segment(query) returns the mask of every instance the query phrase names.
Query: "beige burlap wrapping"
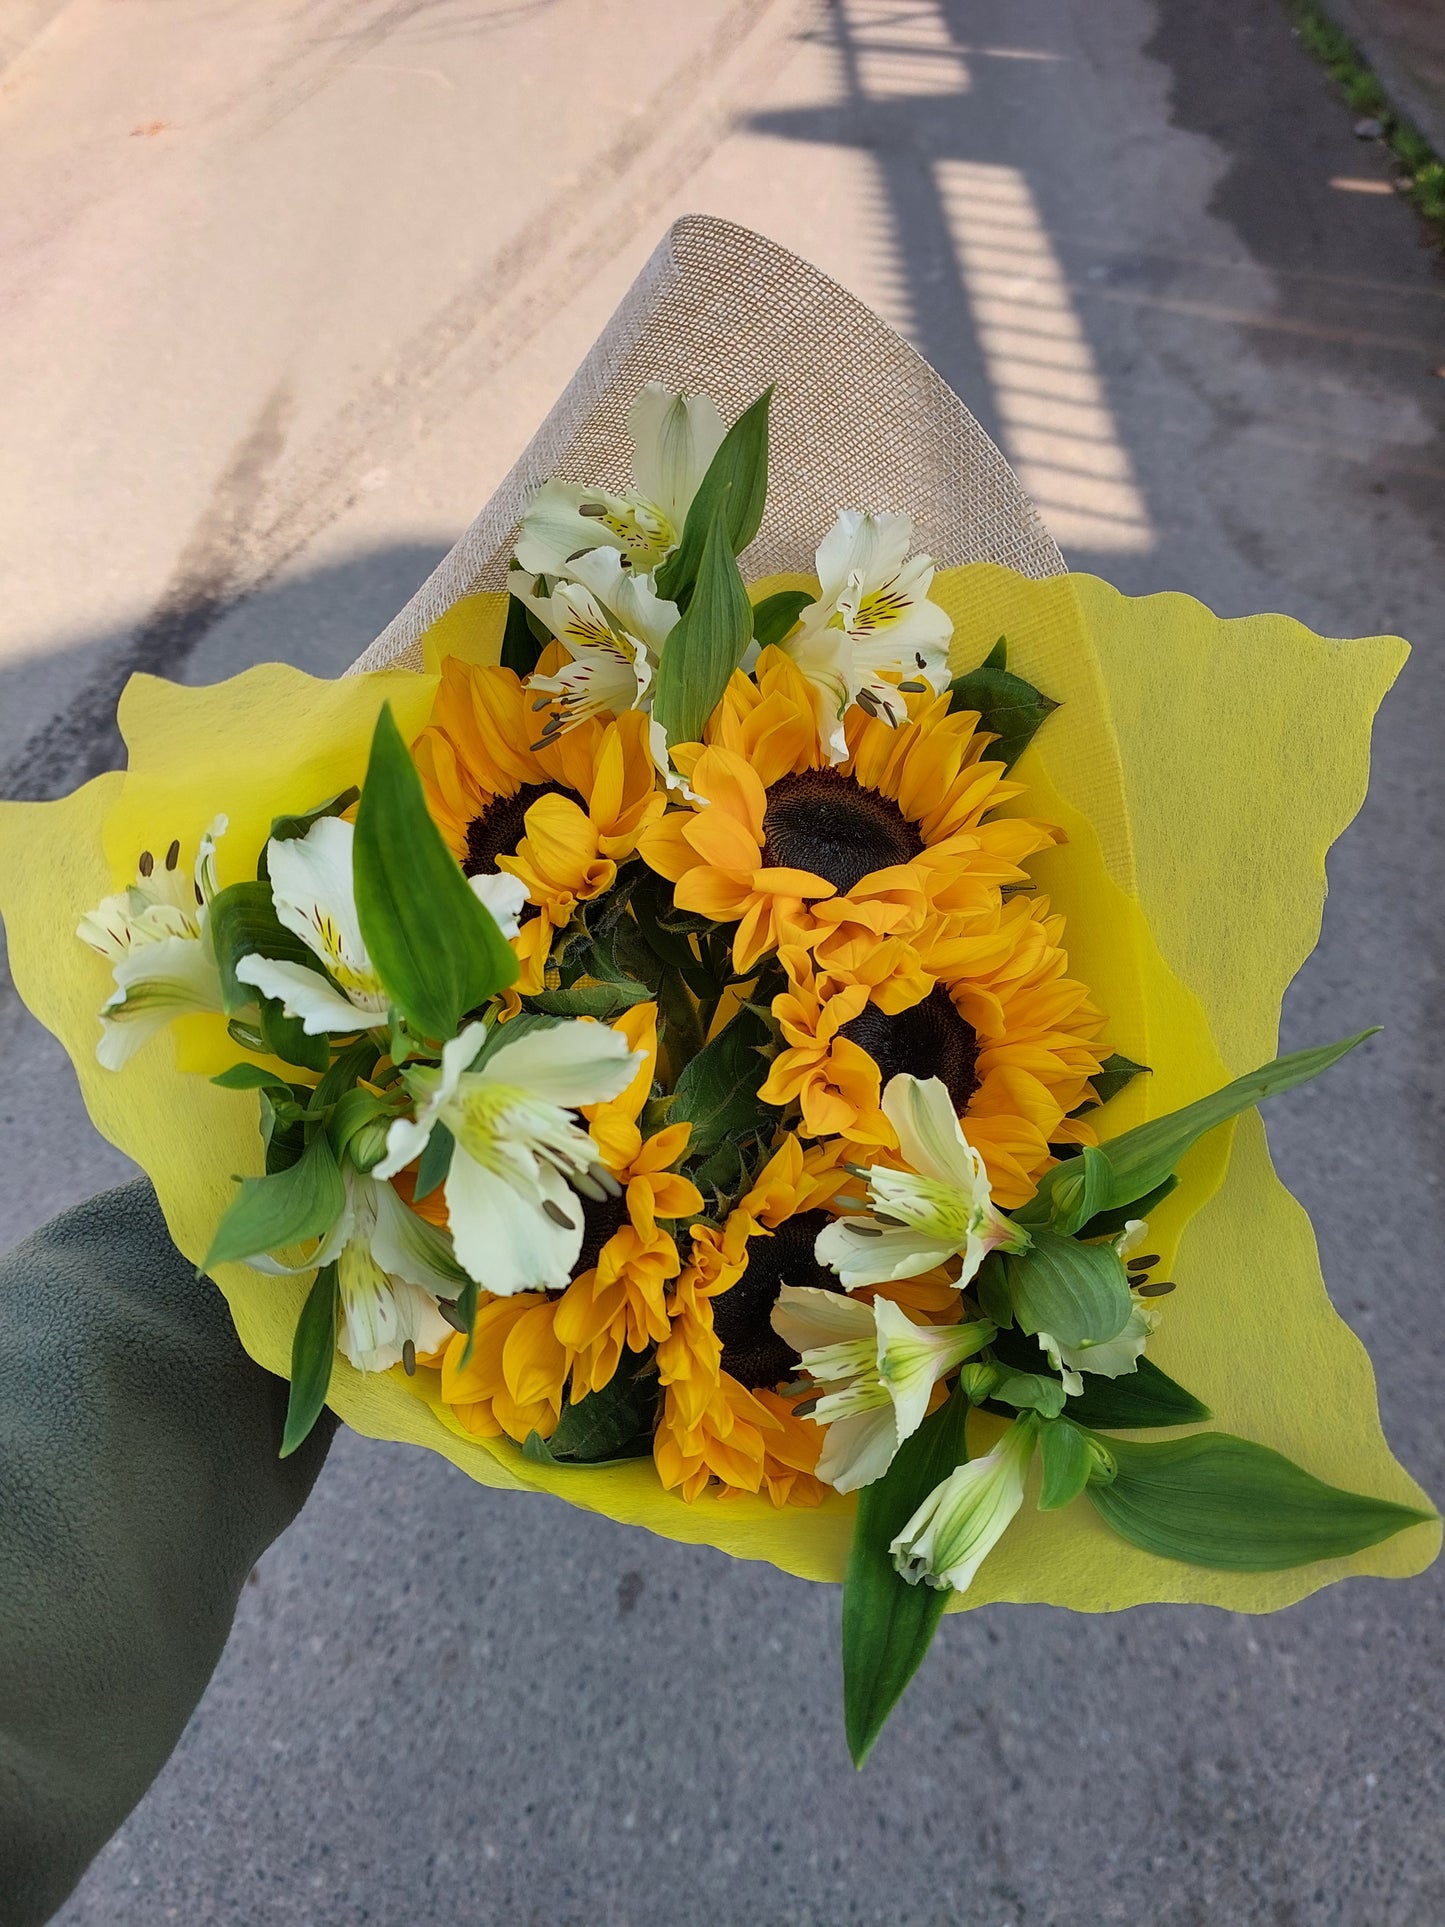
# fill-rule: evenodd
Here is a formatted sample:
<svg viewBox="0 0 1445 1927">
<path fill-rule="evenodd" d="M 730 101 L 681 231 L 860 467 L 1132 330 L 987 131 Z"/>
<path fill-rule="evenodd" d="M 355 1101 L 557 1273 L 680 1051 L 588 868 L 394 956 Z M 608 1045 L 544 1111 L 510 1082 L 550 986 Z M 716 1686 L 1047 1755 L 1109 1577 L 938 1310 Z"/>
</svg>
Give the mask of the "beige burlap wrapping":
<svg viewBox="0 0 1445 1927">
<path fill-rule="evenodd" d="M 858 300 L 813 267 L 759 234 L 713 217 L 686 216 L 671 227 L 517 463 L 445 559 L 354 666 L 363 671 L 395 664 L 420 668 L 420 637 L 459 597 L 503 589 L 519 516 L 532 490 L 549 477 L 616 489 L 629 487 L 628 406 L 646 380 L 712 396 L 730 421 L 773 382 L 768 505 L 759 534 L 744 557 L 745 574 L 754 579 L 789 570 L 811 570 L 817 543 L 840 507 L 907 511 L 913 515 L 916 543 L 944 567 L 990 559 L 1033 577 L 1060 573 L 1064 561 L 1006 461 L 966 407 L 922 357 Z"/>
</svg>

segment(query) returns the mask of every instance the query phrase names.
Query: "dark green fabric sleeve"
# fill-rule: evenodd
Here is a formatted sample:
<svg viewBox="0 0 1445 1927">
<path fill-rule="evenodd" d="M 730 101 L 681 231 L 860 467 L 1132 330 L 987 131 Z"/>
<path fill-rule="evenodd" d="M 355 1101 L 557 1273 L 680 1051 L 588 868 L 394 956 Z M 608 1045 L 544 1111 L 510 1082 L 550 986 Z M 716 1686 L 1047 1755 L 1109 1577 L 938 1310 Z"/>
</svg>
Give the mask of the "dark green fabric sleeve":
<svg viewBox="0 0 1445 1927">
<path fill-rule="evenodd" d="M 323 1462 L 335 1422 L 328 1413 L 299 1453 L 278 1459 L 287 1387 L 244 1355 L 221 1295 L 171 1245 L 151 1186 L 143 1181 L 103 1194 L 50 1223 L 0 1261 L 0 1923 L 31 1927 L 60 1907 L 90 1860 L 139 1799 L 175 1745 L 219 1658 L 249 1569 L 300 1508 Z"/>
</svg>

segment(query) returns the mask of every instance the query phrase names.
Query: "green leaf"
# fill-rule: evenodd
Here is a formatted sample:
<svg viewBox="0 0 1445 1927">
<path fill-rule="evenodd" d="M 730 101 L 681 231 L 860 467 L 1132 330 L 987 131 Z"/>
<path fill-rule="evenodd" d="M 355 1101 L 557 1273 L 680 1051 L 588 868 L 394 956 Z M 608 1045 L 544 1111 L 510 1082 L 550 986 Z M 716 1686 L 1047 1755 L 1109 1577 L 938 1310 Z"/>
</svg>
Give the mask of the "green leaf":
<svg viewBox="0 0 1445 1927">
<path fill-rule="evenodd" d="M 577 1402 L 564 1404 L 557 1427 L 546 1442 L 534 1430 L 523 1444 L 524 1455 L 535 1462 L 562 1465 L 601 1465 L 651 1453 L 659 1386 L 647 1355 L 625 1351 L 610 1382 Z"/>
<path fill-rule="evenodd" d="M 1006 669 L 1006 641 L 1001 637 L 983 665 L 954 679 L 951 685 L 950 710 L 976 710 L 980 716 L 980 727 L 998 738 L 987 751 L 987 759 L 1013 765 L 1046 719 L 1059 705 L 1021 678 Z"/>
<path fill-rule="evenodd" d="M 1005 1272 L 1014 1314 L 1021 1329 L 1030 1336 L 1044 1331 L 1065 1347 L 1104 1342 L 1121 1332 L 1133 1309 L 1123 1264 L 1113 1245 L 1085 1245 L 1042 1226 L 1032 1232 L 1032 1246 L 1025 1252 L 1005 1255 Z"/>
<path fill-rule="evenodd" d="M 1103 1061 L 1102 1068 L 1090 1080 L 1100 1106 L 1108 1102 L 1128 1085 L 1137 1075 L 1151 1075 L 1149 1067 L 1139 1064 L 1119 1053 L 1113 1053 Z"/>
<path fill-rule="evenodd" d="M 302 1019 L 285 1016 L 282 1001 L 271 998 L 259 998 L 260 1026 L 266 1050 L 283 1062 L 318 1072 L 324 1071 L 330 1063 L 330 1040 L 327 1034 L 307 1035 Z"/>
<path fill-rule="evenodd" d="M 1063 1410 L 1065 1401 L 1063 1386 L 1057 1378 L 1041 1373 L 1010 1372 L 990 1393 L 990 1398 L 1022 1410 L 1034 1410 L 1049 1419 L 1057 1418 Z"/>
<path fill-rule="evenodd" d="M 997 1251 L 987 1253 L 970 1287 L 985 1318 L 1002 1331 L 1013 1325 L 1013 1309 L 1002 1258 Z"/>
<path fill-rule="evenodd" d="M 455 1301 L 456 1325 L 467 1335 L 462 1358 L 462 1365 L 469 1364 L 473 1351 L 478 1304 L 479 1286 L 475 1279 L 468 1277 L 462 1286 Z"/>
<path fill-rule="evenodd" d="M 535 669 L 542 650 L 542 645 L 537 636 L 526 605 L 515 595 L 509 595 L 508 605 L 500 656 L 500 666 L 510 669 L 520 677 L 525 677 Z"/>
<path fill-rule="evenodd" d="M 1136 1127 L 1100 1147 L 1113 1175 L 1109 1193 L 1101 1208 L 1115 1208 L 1132 1203 L 1162 1184 L 1201 1137 L 1252 1106 L 1316 1077 L 1377 1031 L 1370 1029 L 1330 1045 L 1304 1050 L 1282 1057 L 1170 1115 Z M 1082 1172 L 1083 1159 L 1071 1158 L 1046 1174 L 1033 1200 L 1013 1215 L 1031 1226 L 1050 1210 L 1052 1192 Z"/>
<path fill-rule="evenodd" d="M 284 815 L 273 818 L 268 841 L 295 840 L 304 837 L 316 822 L 328 817 L 340 816 L 358 800 L 360 792 L 354 784 L 305 813 Z M 258 881 L 267 881 L 269 877 L 267 850 L 263 845 L 257 868 Z"/>
<path fill-rule="evenodd" d="M 395 1114 L 392 1106 L 368 1089 L 357 1085 L 346 1091 L 336 1100 L 327 1124 L 327 1136 L 339 1160 L 358 1134 L 381 1118 Z"/>
<path fill-rule="evenodd" d="M 1090 1499 L 1108 1526 L 1127 1541 L 1157 1556 L 1224 1571 L 1274 1571 L 1347 1556 L 1435 1515 L 1327 1485 L 1272 1449 L 1222 1433 L 1209 1432 L 1164 1442 L 1107 1441 L 1114 1477 L 1088 1486 Z"/>
<path fill-rule="evenodd" d="M 419 1202 L 432 1194 L 444 1181 L 449 1171 L 455 1144 L 454 1136 L 445 1124 L 435 1123 L 418 1160 L 414 1201 Z"/>
<path fill-rule="evenodd" d="M 353 863 L 358 920 L 363 941 L 390 998 L 414 1028 L 432 1038 L 451 1038 L 465 1015 L 515 980 L 518 962 L 491 915 L 477 899 L 428 814 L 418 774 L 386 704 L 378 717 L 357 818 Z"/>
<path fill-rule="evenodd" d="M 611 1019 L 637 1004 L 647 1000 L 652 994 L 647 986 L 625 978 L 533 993 L 526 1000 L 529 1007 L 541 1013 L 563 1017 L 586 1016 L 602 1020 Z"/>
<path fill-rule="evenodd" d="M 707 1157 L 729 1138 L 740 1138 L 755 1132 L 773 1115 L 756 1095 L 770 1068 L 758 1048 L 769 1040 L 767 1028 L 752 1010 L 743 1009 L 685 1065 L 677 1079 L 669 1123 L 688 1122 L 693 1126 L 687 1149 L 690 1159 Z"/>
<path fill-rule="evenodd" d="M 1211 1410 L 1143 1355 L 1134 1372 L 1113 1379 L 1085 1374 L 1083 1393 L 1066 1401 L 1065 1415 L 1083 1425 L 1107 1430 L 1152 1428 L 1199 1423 L 1211 1418 Z"/>
<path fill-rule="evenodd" d="M 204 1261 L 203 1269 L 285 1248 L 329 1232 L 343 1209 L 345 1198 L 343 1180 L 324 1132 L 317 1132 L 294 1165 L 271 1176 L 243 1179 L 239 1194 L 223 1217 Z"/>
<path fill-rule="evenodd" d="M 845 1728 L 852 1761 L 860 1770 L 887 1719 L 927 1651 L 949 1597 L 948 1589 L 909 1584 L 896 1570 L 888 1547 L 924 1500 L 967 1455 L 965 1432 L 969 1401 L 957 1387 L 949 1399 L 903 1443 L 884 1477 L 860 1491 L 844 1589 L 842 1622 Z"/>
<path fill-rule="evenodd" d="M 234 973 L 242 957 L 255 954 L 300 964 L 325 978 L 324 967 L 301 938 L 281 924 L 274 911 L 269 883 L 262 881 L 236 883 L 217 893 L 208 913 L 207 930 L 219 972 L 223 1005 L 228 1013 L 254 1005 L 260 1010 L 255 1041 L 232 1027 L 232 1033 L 249 1048 L 261 1049 L 285 1062 L 320 1072 L 330 1061 L 330 1044 L 325 1036 L 307 1037 L 300 1019 L 286 1018 L 281 1001 L 264 997 L 252 986 L 241 982 Z"/>
<path fill-rule="evenodd" d="M 717 505 L 703 548 L 694 593 L 684 613 L 665 641 L 654 689 L 653 713 L 672 743 L 700 741 L 706 725 L 752 637 L 752 609 L 729 542 L 726 499 Z"/>
<path fill-rule="evenodd" d="M 260 994 L 253 986 L 240 982 L 235 975 L 236 964 L 250 953 L 297 963 L 326 976 L 319 960 L 301 938 L 281 924 L 273 907 L 270 884 L 263 881 L 235 883 L 217 893 L 211 903 L 207 919 L 207 931 L 220 975 L 223 1004 L 228 1014 L 260 1001 Z"/>
<path fill-rule="evenodd" d="M 317 1084 L 311 1098 L 312 1111 L 323 1111 L 334 1105 L 358 1080 L 372 1076 L 381 1054 L 381 1047 L 374 1037 L 364 1034 L 341 1051 Z"/>
<path fill-rule="evenodd" d="M 1039 1510 L 1046 1511 L 1058 1509 L 1070 1503 L 1085 1489 L 1095 1463 L 1094 1455 L 1087 1434 L 1066 1418 L 1054 1418 L 1039 1427 L 1038 1438 L 1041 1453 L 1042 1479 L 1037 1505 Z"/>
<path fill-rule="evenodd" d="M 339 1301 L 337 1266 L 330 1264 L 319 1269 L 299 1317 L 293 1341 L 290 1389 L 280 1457 L 285 1458 L 297 1449 L 309 1435 L 324 1408 L 335 1358 Z"/>
<path fill-rule="evenodd" d="M 234 1065 L 209 1080 L 212 1084 L 224 1089 L 242 1091 L 269 1089 L 277 1091 L 289 1099 L 294 1096 L 292 1087 L 276 1073 L 256 1064 L 242 1062 Z"/>
<path fill-rule="evenodd" d="M 269 1091 L 258 1093 L 259 1124 L 265 1151 L 265 1167 L 268 1177 L 288 1170 L 298 1162 L 306 1149 L 307 1138 L 304 1125 L 296 1119 L 280 1120 L 272 1105 Z"/>
<path fill-rule="evenodd" d="M 1095 1147 L 1086 1146 L 1071 1163 L 1077 1167 L 1070 1176 L 1053 1186 L 1051 1192 L 1051 1215 L 1053 1229 L 1064 1237 L 1074 1236 L 1081 1226 L 1097 1215 L 1109 1201 L 1112 1173 L 1108 1158 Z"/>
<path fill-rule="evenodd" d="M 783 590 L 774 593 L 755 604 L 753 608 L 753 636 L 760 649 L 781 642 L 795 626 L 802 609 L 815 600 L 811 592 L 803 590 Z"/>
<path fill-rule="evenodd" d="M 771 385 L 738 419 L 724 436 L 689 508 L 678 548 L 655 572 L 657 594 L 685 611 L 703 577 L 706 545 L 715 522 L 721 520 L 723 537 L 732 556 L 741 552 L 756 535 L 766 502 L 768 455 L 768 416 L 773 391 Z"/>
</svg>

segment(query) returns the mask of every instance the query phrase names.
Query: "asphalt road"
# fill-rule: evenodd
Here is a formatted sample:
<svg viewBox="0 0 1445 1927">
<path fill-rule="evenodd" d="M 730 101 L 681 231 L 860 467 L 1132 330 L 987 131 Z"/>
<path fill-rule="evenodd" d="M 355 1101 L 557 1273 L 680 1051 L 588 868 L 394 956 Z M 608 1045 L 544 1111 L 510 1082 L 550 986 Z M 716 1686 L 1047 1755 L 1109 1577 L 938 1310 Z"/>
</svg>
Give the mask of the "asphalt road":
<svg viewBox="0 0 1445 1927">
<path fill-rule="evenodd" d="M 1445 283 L 1384 171 L 1268 0 L 852 0 L 832 8 L 779 0 L 215 0 L 70 0 L 0 77 L 5 596 L 0 601 L 0 787 L 54 794 L 113 759 L 112 697 L 135 666 L 201 681 L 278 654 L 335 673 L 383 626 L 505 469 L 668 219 L 689 207 L 747 221 L 810 256 L 896 321 L 942 369 L 1012 456 L 1071 560 L 1135 592 L 1180 587 L 1227 614 L 1282 608 L 1328 634 L 1403 632 L 1418 653 L 1380 722 L 1372 799 L 1333 859 L 1323 942 L 1286 1006 L 1286 1043 L 1386 1024 L 1382 1040 L 1270 1114 L 1276 1160 L 1314 1217 L 1335 1299 L 1375 1357 L 1387 1434 L 1416 1475 L 1445 1495 L 1439 1414 L 1442 1095 L 1440 715 Z M 1351 1582 L 1270 1619 L 1162 1608 L 1091 1621 L 1036 1607 L 953 1619 L 861 1779 L 841 1746 L 835 1594 L 535 1500 L 482 1492 L 436 1458 L 342 1436 L 303 1519 L 257 1568 L 222 1665 L 175 1758 L 65 1909 L 66 1926 L 495 1923 L 1011 1923 L 1429 1927 L 1445 1918 L 1440 1580 Z M 86 1128 L 62 1058 L 0 985 L 0 1230 L 7 1240 L 126 1169 Z M 1069 384 L 1040 379 L 1028 339 L 1064 342 Z"/>
</svg>

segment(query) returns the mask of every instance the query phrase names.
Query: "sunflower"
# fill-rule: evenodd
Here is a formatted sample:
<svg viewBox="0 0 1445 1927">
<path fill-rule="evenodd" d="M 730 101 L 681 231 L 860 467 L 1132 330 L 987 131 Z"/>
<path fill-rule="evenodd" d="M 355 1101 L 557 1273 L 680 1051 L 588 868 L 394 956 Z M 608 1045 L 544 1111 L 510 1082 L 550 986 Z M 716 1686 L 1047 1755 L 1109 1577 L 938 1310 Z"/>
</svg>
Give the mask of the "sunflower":
<svg viewBox="0 0 1445 1927">
<path fill-rule="evenodd" d="M 557 1306 L 555 1330 L 570 1359 L 572 1402 L 610 1383 L 624 1348 L 640 1352 L 669 1334 L 665 1289 L 681 1270 L 674 1237 L 657 1221 L 692 1217 L 703 1209 L 703 1198 L 695 1186 L 672 1168 L 685 1153 L 692 1125 L 679 1122 L 644 1138 L 637 1122 L 652 1090 L 657 1054 L 657 1006 L 651 1002 L 632 1007 L 614 1026 L 645 1059 L 628 1088 L 614 1101 L 584 1110 L 600 1159 L 620 1185 L 620 1196 L 584 1202 L 584 1240 L 573 1280 Z"/>
<path fill-rule="evenodd" d="M 513 944 L 523 965 L 518 988 L 524 993 L 541 989 L 552 935 L 569 921 L 578 905 L 611 888 L 619 862 L 634 853 L 641 832 L 664 808 L 647 742 L 647 717 L 629 711 L 605 725 L 594 718 L 534 741 L 537 700 L 512 670 L 447 658 L 430 722 L 413 747 L 432 816 L 468 876 L 510 873 L 526 886 L 530 909 Z"/>
<path fill-rule="evenodd" d="M 859 1145 L 890 1147 L 895 1137 L 881 1109 L 881 1091 L 897 1072 L 941 1079 L 988 1169 L 995 1197 L 1005 1207 L 1023 1203 L 1052 1159 L 1051 1144 L 1095 1141 L 1091 1126 L 1074 1114 L 1092 1095 L 1090 1080 L 1102 1068 L 1095 1044 L 1105 1021 L 1083 984 L 1068 975 L 1063 922 L 1044 898 L 1019 896 L 995 905 L 990 913 L 937 922 L 917 935 L 915 954 L 925 989 L 913 1002 L 889 1009 L 869 993 L 878 959 L 870 958 L 861 984 L 840 969 L 821 969 L 817 947 L 785 946 L 780 954 L 788 982 L 772 1003 L 784 1042 L 759 1095 L 772 1104 L 798 1103 L 805 1136 L 840 1135 Z M 891 975 L 884 982 L 890 997 L 900 980 Z"/>
<path fill-rule="evenodd" d="M 692 802 L 647 825 L 637 843 L 649 865 L 674 883 L 678 907 L 736 926 L 732 956 L 739 973 L 751 970 L 768 950 L 831 925 L 821 906 L 837 898 L 874 905 L 873 914 L 900 918 L 983 909 L 1002 886 L 1024 880 L 1021 862 L 1059 839 L 1052 827 L 1020 817 L 984 819 L 1022 791 L 999 764 L 982 760 L 989 740 L 973 711 L 950 714 L 948 698 L 918 692 L 899 695 L 908 717 L 896 727 L 856 706 L 847 713 L 847 758 L 831 766 L 820 743 L 810 688 L 796 664 L 774 647 L 759 657 L 755 681 L 736 673 L 709 727 L 708 744 L 675 748 L 674 759 L 687 778 Z M 891 876 L 891 890 L 878 890 L 880 872 Z"/>
<path fill-rule="evenodd" d="M 549 1438 L 560 1416 L 566 1377 L 566 1354 L 554 1332 L 556 1302 L 543 1293 L 527 1292 L 501 1298 L 481 1293 L 469 1359 L 466 1336 L 455 1332 L 439 1356 L 441 1379 L 441 1397 L 468 1432 L 485 1437 L 507 1436 L 521 1442 L 534 1430 Z"/>
</svg>

